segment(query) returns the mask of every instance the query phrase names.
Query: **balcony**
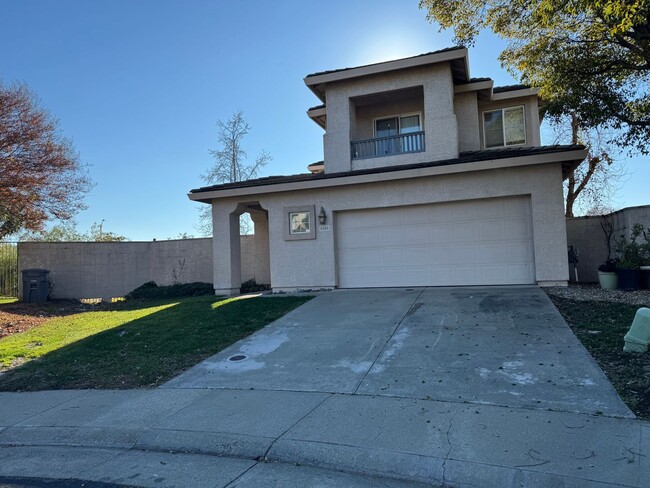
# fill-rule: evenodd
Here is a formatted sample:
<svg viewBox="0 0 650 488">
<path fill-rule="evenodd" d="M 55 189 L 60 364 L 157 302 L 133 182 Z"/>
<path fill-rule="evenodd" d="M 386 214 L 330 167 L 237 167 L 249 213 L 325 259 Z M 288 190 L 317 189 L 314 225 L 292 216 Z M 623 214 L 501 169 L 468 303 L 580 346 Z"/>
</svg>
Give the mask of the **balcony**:
<svg viewBox="0 0 650 488">
<path fill-rule="evenodd" d="M 420 131 L 396 135 L 356 141 L 351 141 L 351 153 L 352 159 L 363 159 L 390 156 L 401 154 L 414 153 L 425 151 L 425 146 L 424 131 Z"/>
</svg>

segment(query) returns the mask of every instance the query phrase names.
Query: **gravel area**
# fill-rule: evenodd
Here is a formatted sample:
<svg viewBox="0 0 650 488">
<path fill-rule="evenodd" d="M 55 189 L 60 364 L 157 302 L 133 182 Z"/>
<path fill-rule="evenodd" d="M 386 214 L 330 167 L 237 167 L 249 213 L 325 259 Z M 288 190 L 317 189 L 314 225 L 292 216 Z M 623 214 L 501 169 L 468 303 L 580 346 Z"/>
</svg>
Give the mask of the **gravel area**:
<svg viewBox="0 0 650 488">
<path fill-rule="evenodd" d="M 548 287 L 543 289 L 548 295 L 552 295 L 579 301 L 601 301 L 621 303 L 650 307 L 650 290 L 647 289 L 634 291 L 610 290 L 603 289 L 597 284 L 571 284 L 567 287 Z"/>
</svg>

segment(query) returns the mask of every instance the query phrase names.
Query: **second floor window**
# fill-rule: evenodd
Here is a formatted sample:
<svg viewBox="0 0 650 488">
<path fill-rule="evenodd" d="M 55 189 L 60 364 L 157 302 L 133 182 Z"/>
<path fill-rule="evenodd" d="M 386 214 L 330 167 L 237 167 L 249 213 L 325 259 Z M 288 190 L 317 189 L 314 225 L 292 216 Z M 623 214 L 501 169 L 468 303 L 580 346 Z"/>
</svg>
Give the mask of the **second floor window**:
<svg viewBox="0 0 650 488">
<path fill-rule="evenodd" d="M 406 134 L 421 131 L 420 118 L 419 114 L 415 114 L 413 115 L 407 115 L 375 120 L 375 137 L 377 138 L 395 136 L 399 134 Z"/>
<path fill-rule="evenodd" d="M 519 106 L 489 111 L 483 113 L 485 147 L 488 148 L 525 144 L 526 140 L 525 131 L 524 110 L 524 106 Z"/>
</svg>

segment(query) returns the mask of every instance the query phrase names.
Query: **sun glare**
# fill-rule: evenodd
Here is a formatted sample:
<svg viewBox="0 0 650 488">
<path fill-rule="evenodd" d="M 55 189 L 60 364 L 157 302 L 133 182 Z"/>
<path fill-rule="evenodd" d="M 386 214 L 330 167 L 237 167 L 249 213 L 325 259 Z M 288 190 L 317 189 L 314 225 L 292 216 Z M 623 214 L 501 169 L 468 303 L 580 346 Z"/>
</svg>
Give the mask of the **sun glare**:
<svg viewBox="0 0 650 488">
<path fill-rule="evenodd" d="M 374 37 L 368 38 L 357 44 L 357 48 L 353 50 L 351 54 L 357 64 L 369 64 L 387 61 L 413 56 L 438 49 L 432 46 L 430 41 L 414 38 L 406 38 L 402 35 L 395 34 L 391 36 L 382 35 L 380 39 Z"/>
</svg>

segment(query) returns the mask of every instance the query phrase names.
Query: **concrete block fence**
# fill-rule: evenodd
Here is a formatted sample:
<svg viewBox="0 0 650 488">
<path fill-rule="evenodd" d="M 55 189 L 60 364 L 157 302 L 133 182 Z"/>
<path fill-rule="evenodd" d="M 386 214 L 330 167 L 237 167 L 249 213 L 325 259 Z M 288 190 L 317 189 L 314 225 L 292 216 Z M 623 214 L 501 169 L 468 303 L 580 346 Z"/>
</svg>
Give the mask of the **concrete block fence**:
<svg viewBox="0 0 650 488">
<path fill-rule="evenodd" d="M 159 285 L 195 282 L 213 282 L 212 238 L 143 242 L 21 242 L 18 247 L 19 273 L 24 269 L 37 268 L 50 270 L 51 292 L 50 297 L 57 299 L 85 299 L 122 297 L 130 291 L 148 281 L 154 281 Z M 241 236 L 242 281 L 254 278 L 255 254 L 253 236 Z"/>
<path fill-rule="evenodd" d="M 636 223 L 643 224 L 646 228 L 650 227 L 650 205 L 630 207 L 602 216 L 593 216 L 570 218 L 566 220 L 568 245 L 573 245 L 579 253 L 578 274 L 580 282 L 598 282 L 597 267 L 607 259 L 608 252 L 607 241 L 602 225 L 611 226 L 613 231 L 611 241 L 612 257 L 615 257 L 615 240 L 622 235 L 629 236 L 632 226 Z M 571 279 L 574 280 L 573 268 L 571 268 Z"/>
</svg>

